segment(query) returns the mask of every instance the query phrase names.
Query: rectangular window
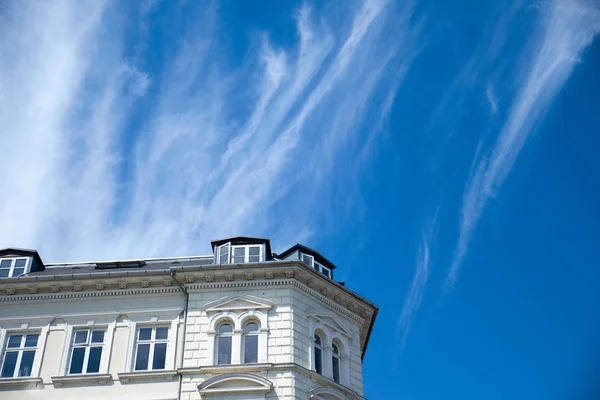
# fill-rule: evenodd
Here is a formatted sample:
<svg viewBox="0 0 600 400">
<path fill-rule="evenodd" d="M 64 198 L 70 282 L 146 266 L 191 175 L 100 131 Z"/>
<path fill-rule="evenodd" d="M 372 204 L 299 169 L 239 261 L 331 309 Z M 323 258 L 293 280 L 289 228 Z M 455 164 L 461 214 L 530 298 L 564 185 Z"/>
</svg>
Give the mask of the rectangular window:
<svg viewBox="0 0 600 400">
<path fill-rule="evenodd" d="M 5 378 L 26 377 L 31 376 L 39 337 L 39 333 L 13 334 L 9 335 L 6 344 L 0 375 L 1 378 Z"/>
<path fill-rule="evenodd" d="M 166 357 L 167 347 L 169 340 L 169 327 L 141 327 L 137 329 L 136 352 L 134 359 L 134 371 L 153 370 L 160 370 L 165 369 L 166 363 Z"/>
<path fill-rule="evenodd" d="M 228 242 L 227 244 L 223 245 L 218 248 L 218 256 L 219 264 L 225 264 L 229 263 L 230 245 Z"/>
<path fill-rule="evenodd" d="M 5 277 L 16 277 L 25 274 L 27 269 L 28 258 L 11 258 L 9 259 L 2 259 L 0 262 L 0 278 Z"/>
<path fill-rule="evenodd" d="M 245 335 L 244 338 L 244 364 L 257 363 L 258 349 L 258 335 Z"/>
<path fill-rule="evenodd" d="M 232 263 L 239 263 L 258 262 L 262 261 L 262 246 L 258 245 L 245 245 L 241 246 L 232 246 Z"/>
<path fill-rule="evenodd" d="M 219 336 L 217 346 L 218 346 L 217 361 L 218 365 L 227 364 L 231 364 L 232 344 L 232 336 Z"/>
<path fill-rule="evenodd" d="M 80 374 L 99 373 L 105 338 L 105 330 L 82 329 L 74 331 L 69 367 L 68 374 Z"/>
<path fill-rule="evenodd" d="M 233 247 L 233 263 L 244 263 L 246 260 L 246 248 L 244 247 L 239 247 L 235 246 L 237 247 Z"/>
<path fill-rule="evenodd" d="M 311 255 L 302 254 L 302 261 L 307 265 L 311 267 L 313 267 L 313 265 L 314 257 L 310 256 Z"/>
</svg>

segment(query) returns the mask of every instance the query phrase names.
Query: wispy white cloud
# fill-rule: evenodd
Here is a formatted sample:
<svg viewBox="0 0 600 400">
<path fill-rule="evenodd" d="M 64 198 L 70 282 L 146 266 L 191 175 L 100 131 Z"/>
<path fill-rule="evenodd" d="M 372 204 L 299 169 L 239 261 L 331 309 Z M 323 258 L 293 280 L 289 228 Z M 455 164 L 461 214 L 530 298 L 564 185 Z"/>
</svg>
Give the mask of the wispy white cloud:
<svg viewBox="0 0 600 400">
<path fill-rule="evenodd" d="M 143 52 L 157 51 L 147 42 L 132 44 L 124 34 L 141 25 L 140 41 L 153 37 L 145 32 L 155 26 L 145 20 L 166 4 L 148 0 L 136 15 L 144 20 L 127 27 L 118 3 L 97 1 L 57 1 L 51 5 L 16 1 L 0 17 L 0 119 L 2 152 L 0 171 L 4 195 L 0 197 L 0 244 L 39 248 L 48 260 L 158 256 L 205 253 L 209 239 L 236 234 L 270 234 L 283 244 L 315 231 L 306 225 L 327 192 L 326 185 L 338 160 L 350 149 L 360 149 L 365 139 L 361 127 L 371 111 L 370 100 L 380 95 L 381 88 L 398 88 L 403 75 L 387 74 L 388 66 L 409 68 L 416 36 L 411 25 L 412 5 L 400 8 L 384 0 L 366 0 L 351 8 L 350 25 L 339 24 L 338 16 L 320 15 L 307 4 L 298 11 L 290 10 L 290 20 L 296 19 L 299 43 L 279 49 L 265 32 L 260 45 L 247 48 L 247 62 L 236 68 L 223 56 L 219 10 L 192 2 L 184 13 L 191 23 L 177 25 L 179 39 L 168 46 L 158 67 L 145 65 Z M 384 91 L 384 97 L 393 101 L 393 94 Z"/>
<path fill-rule="evenodd" d="M 540 25 L 531 60 L 523 74 L 524 78 L 514 99 L 507 119 L 500 132 L 496 142 L 488 153 L 481 155 L 478 150 L 474 163 L 463 197 L 458 245 L 447 279 L 447 285 L 451 286 L 455 283 L 460 265 L 467 251 L 475 229 L 488 200 L 494 196 L 511 170 L 522 148 L 533 131 L 535 125 L 544 115 L 580 60 L 582 54 L 600 32 L 600 11 L 596 2 L 581 0 L 556 0 L 542 4 Z"/>
<path fill-rule="evenodd" d="M 493 85 L 489 84 L 486 87 L 485 94 L 490 106 L 490 110 L 492 114 L 492 115 L 496 115 L 498 111 L 498 102 L 494 89 Z"/>
<path fill-rule="evenodd" d="M 403 308 L 397 323 L 396 337 L 398 338 L 398 346 L 396 350 L 397 353 L 402 352 L 406 345 L 411 326 L 412 318 L 421 305 L 425 289 L 429 276 L 430 249 L 436 233 L 439 207 L 432 218 L 426 222 L 423 232 L 423 238 L 418 250 L 415 273 L 411 285 L 404 302 Z"/>
</svg>

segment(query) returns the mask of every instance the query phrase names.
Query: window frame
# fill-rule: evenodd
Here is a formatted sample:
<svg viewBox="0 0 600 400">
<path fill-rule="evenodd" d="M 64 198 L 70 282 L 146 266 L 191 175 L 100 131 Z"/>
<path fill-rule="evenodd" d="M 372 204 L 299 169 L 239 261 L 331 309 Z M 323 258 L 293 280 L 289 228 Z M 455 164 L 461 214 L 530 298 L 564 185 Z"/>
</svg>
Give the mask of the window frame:
<svg viewBox="0 0 600 400">
<path fill-rule="evenodd" d="M 325 362 L 325 348 L 324 344 L 325 340 L 323 339 L 324 335 L 317 333 L 319 332 L 313 332 L 313 338 L 312 345 L 313 343 L 312 356 L 312 366 L 314 371 L 319 374 L 324 376 Z M 317 351 L 320 351 L 320 361 L 321 362 L 317 363 Z M 319 339 L 320 343 L 317 343 L 317 338 Z"/>
<path fill-rule="evenodd" d="M 106 327 L 79 327 L 72 331 L 67 363 L 66 375 L 71 376 L 78 376 L 102 373 L 103 360 L 106 356 L 108 328 Z M 82 362 L 81 372 L 75 373 L 70 372 L 73 361 L 73 353 L 76 348 L 85 348 L 84 358 Z M 92 347 L 101 347 L 101 353 L 98 365 L 98 371 L 88 372 L 90 352 Z M 85 331 L 88 332 L 85 343 L 75 343 L 77 333 Z M 101 343 L 97 342 L 92 342 L 93 332 L 103 332 L 103 339 Z"/>
<path fill-rule="evenodd" d="M 336 383 L 341 384 L 342 376 L 342 357 L 341 353 L 340 345 L 334 341 L 332 344 L 332 378 Z M 336 374 L 335 361 L 337 361 L 337 378 Z M 337 348 L 337 352 L 335 351 Z"/>
<path fill-rule="evenodd" d="M 245 322 L 243 326 L 241 354 L 240 356 L 242 364 L 255 364 L 259 362 L 259 352 L 260 338 L 261 326 L 259 321 L 251 319 Z M 246 362 L 246 337 L 256 337 L 256 352 L 255 356 L 256 362 Z M 246 329 L 249 324 L 255 324 L 257 327 L 256 331 L 246 332 Z"/>
<path fill-rule="evenodd" d="M 163 371 L 167 369 L 168 360 L 167 359 L 168 352 L 171 339 L 171 325 L 157 324 L 150 325 L 140 324 L 136 326 L 136 332 L 135 336 L 136 338 L 134 348 L 133 363 L 131 367 L 131 372 L 138 372 Z M 146 344 L 150 345 L 148 360 L 148 368 L 144 369 L 136 369 L 137 359 L 139 352 L 139 344 Z M 163 368 L 153 368 L 156 344 L 166 344 L 165 353 L 165 360 Z M 156 332 L 157 328 L 167 328 L 167 339 L 156 339 Z M 140 340 L 139 336 L 141 329 L 151 329 L 151 338 L 146 340 Z"/>
<path fill-rule="evenodd" d="M 37 330 L 35 331 L 16 331 L 8 332 L 5 338 L 2 342 L 2 349 L 0 367 L 0 373 L 3 371 L 6 360 L 7 353 L 17 352 L 17 358 L 12 376 L 2 377 L 0 379 L 6 379 L 29 378 L 34 377 L 34 373 L 39 352 L 39 348 L 41 347 L 40 340 L 42 337 L 42 332 Z M 31 365 L 31 370 L 29 375 L 18 375 L 21 367 L 23 353 L 27 351 L 31 351 L 35 351 Z M 21 335 L 22 337 L 19 347 L 8 347 L 11 336 Z M 37 335 L 36 345 L 28 347 L 26 345 L 27 335 Z"/>
<path fill-rule="evenodd" d="M 237 245 L 230 242 L 224 244 L 217 247 L 215 254 L 215 263 L 220 265 L 227 264 L 235 264 L 263 262 L 264 260 L 264 244 L 249 244 Z M 234 254 L 236 249 L 244 249 L 244 261 L 235 261 L 235 257 Z M 257 255 L 250 255 L 250 248 L 259 248 L 258 261 L 250 261 L 250 257 L 257 257 Z M 227 254 L 222 254 L 223 249 L 227 248 Z M 222 260 L 222 256 L 226 256 L 227 259 L 224 263 Z"/>
<path fill-rule="evenodd" d="M 232 365 L 234 352 L 233 345 L 235 333 L 235 325 L 233 321 L 225 320 L 220 322 L 217 326 L 215 338 L 215 355 L 216 365 Z M 230 338 L 229 353 L 229 362 L 221 363 L 219 359 L 219 355 L 221 346 L 221 338 Z M 220 330 L 223 325 L 231 325 L 231 332 L 225 332 L 221 333 Z"/>
<path fill-rule="evenodd" d="M 304 253 L 300 252 L 300 257 L 301 261 L 310 267 L 319 272 L 325 276 L 331 279 L 332 277 L 332 273 L 331 269 L 327 267 L 315 260 L 315 257 L 309 254 Z M 305 260 L 305 257 L 310 259 L 310 263 Z"/>
<path fill-rule="evenodd" d="M 8 276 L 3 278 L 12 278 L 24 275 L 30 272 L 31 266 L 32 260 L 31 262 L 32 257 L 20 256 L 15 257 L 6 257 L 0 259 L 0 266 L 2 261 L 12 260 L 10 267 L 0 267 L 0 270 L 9 270 Z M 25 264 L 23 273 L 15 276 L 14 273 L 14 269 L 16 268 L 16 264 L 17 260 L 22 260 L 20 259 L 25 259 Z"/>
</svg>

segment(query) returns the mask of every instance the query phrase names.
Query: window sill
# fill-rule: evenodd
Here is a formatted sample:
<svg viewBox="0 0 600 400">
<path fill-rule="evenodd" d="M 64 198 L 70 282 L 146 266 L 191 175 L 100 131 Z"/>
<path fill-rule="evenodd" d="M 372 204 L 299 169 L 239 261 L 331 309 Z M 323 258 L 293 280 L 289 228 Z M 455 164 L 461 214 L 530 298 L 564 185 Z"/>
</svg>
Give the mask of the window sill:
<svg viewBox="0 0 600 400">
<path fill-rule="evenodd" d="M 112 374 L 83 374 L 81 375 L 77 375 L 59 376 L 51 377 L 52 382 L 55 387 L 60 387 L 64 384 L 75 383 L 83 383 L 92 382 L 97 383 L 103 385 L 112 379 Z"/>
<path fill-rule="evenodd" d="M 262 371 L 267 370 L 273 366 L 273 363 L 256 363 L 252 364 L 228 364 L 214 365 L 194 367 L 181 368 L 177 370 L 182 373 L 207 373 L 205 372 L 214 373 L 242 372 L 258 372 Z"/>
<path fill-rule="evenodd" d="M 34 388 L 42 384 L 42 378 L 36 377 L 21 377 L 17 378 L 0 378 L 0 387 L 5 386 L 27 386 L 31 388 Z"/>
<path fill-rule="evenodd" d="M 130 383 L 130 381 L 141 380 L 160 380 L 171 381 L 178 375 L 177 371 L 173 370 L 160 370 L 156 371 L 140 371 L 120 373 L 118 375 L 120 383 Z"/>
</svg>

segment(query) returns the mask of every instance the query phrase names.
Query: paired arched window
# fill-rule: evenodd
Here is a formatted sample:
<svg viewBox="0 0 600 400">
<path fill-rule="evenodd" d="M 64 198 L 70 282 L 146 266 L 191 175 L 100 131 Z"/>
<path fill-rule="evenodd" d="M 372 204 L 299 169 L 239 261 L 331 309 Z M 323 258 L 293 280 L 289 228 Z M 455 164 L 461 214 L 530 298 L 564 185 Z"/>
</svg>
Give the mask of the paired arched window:
<svg viewBox="0 0 600 400">
<path fill-rule="evenodd" d="M 256 322 L 252 321 L 247 323 L 244 327 L 243 340 L 243 363 L 245 364 L 258 363 L 258 346 L 259 330 L 259 326 Z"/>
<path fill-rule="evenodd" d="M 314 353 L 313 357 L 314 361 L 314 368 L 317 373 L 322 374 L 323 372 L 323 341 L 321 337 L 315 332 L 314 339 L 314 350 L 313 348 Z"/>
<path fill-rule="evenodd" d="M 336 383 L 340 383 L 340 378 L 341 360 L 341 356 L 340 352 L 339 347 L 336 343 L 332 343 L 332 365 L 333 379 Z"/>
<path fill-rule="evenodd" d="M 231 364 L 232 358 L 232 350 L 233 328 L 232 324 L 228 322 L 224 322 L 219 326 L 217 335 L 216 339 L 217 355 L 217 364 Z"/>
</svg>

